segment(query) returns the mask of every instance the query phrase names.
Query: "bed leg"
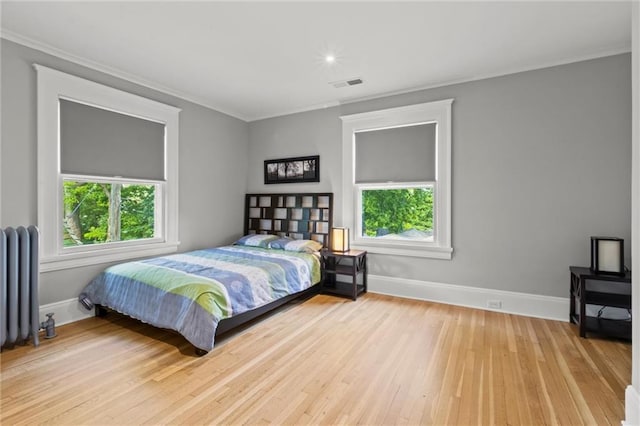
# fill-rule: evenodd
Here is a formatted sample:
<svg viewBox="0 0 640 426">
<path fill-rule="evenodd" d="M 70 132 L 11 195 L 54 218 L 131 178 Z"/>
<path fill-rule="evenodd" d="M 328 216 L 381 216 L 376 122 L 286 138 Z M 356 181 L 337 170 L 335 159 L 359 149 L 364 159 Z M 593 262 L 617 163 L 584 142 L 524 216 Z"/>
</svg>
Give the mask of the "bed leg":
<svg viewBox="0 0 640 426">
<path fill-rule="evenodd" d="M 107 310 L 103 307 L 100 305 L 95 304 L 95 316 L 98 317 L 105 317 L 107 314 Z"/>
<path fill-rule="evenodd" d="M 196 355 L 199 357 L 201 357 L 209 353 L 208 352 L 208 351 L 201 349 L 196 347 L 195 350 Z"/>
</svg>

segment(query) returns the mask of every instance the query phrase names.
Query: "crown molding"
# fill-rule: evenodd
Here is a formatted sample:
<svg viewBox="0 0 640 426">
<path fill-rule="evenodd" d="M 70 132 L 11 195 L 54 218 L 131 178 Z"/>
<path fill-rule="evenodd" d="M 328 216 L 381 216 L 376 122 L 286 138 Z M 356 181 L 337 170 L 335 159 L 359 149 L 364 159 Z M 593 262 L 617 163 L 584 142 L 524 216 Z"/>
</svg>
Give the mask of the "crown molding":
<svg viewBox="0 0 640 426">
<path fill-rule="evenodd" d="M 281 111 L 262 115 L 249 116 L 233 111 L 229 111 L 219 105 L 214 105 L 208 100 L 182 92 L 136 75 L 78 56 L 44 43 L 5 29 L 0 29 L 0 37 L 7 40 L 44 52 L 85 67 L 173 96 L 236 118 L 246 122 L 250 122 L 328 108 L 336 106 L 350 104 L 437 88 L 441 87 L 487 79 L 568 64 L 631 52 L 631 47 L 627 45 L 621 46 L 613 46 L 588 55 L 573 56 L 562 60 L 545 62 L 535 65 L 511 68 L 500 72 L 487 73 L 468 78 L 445 80 L 425 85 L 381 93 L 369 96 L 336 100 Z"/>
<path fill-rule="evenodd" d="M 631 52 L 631 47 L 626 45 L 608 48 L 592 54 L 575 56 L 561 60 L 553 61 L 549 61 L 535 65 L 510 68 L 504 71 L 482 74 L 469 78 L 465 78 L 445 80 L 426 85 L 386 92 L 379 94 L 363 97 L 342 99 L 339 103 L 343 105 L 367 101 L 394 96 L 459 84 L 477 81 L 537 70 L 559 66 L 622 54 Z"/>
<path fill-rule="evenodd" d="M 630 46 L 621 46 L 611 47 L 592 54 L 586 55 L 575 56 L 561 60 L 544 62 L 537 65 L 510 68 L 505 71 L 482 74 L 471 78 L 465 78 L 445 80 L 425 85 L 381 93 L 369 96 L 342 99 L 290 110 L 284 110 L 276 113 L 259 116 L 248 117 L 247 121 L 250 122 L 327 108 L 335 106 L 345 105 L 400 95 L 453 85 L 477 81 L 530 71 L 538 70 L 548 68 L 621 54 L 632 52 Z"/>
<path fill-rule="evenodd" d="M 286 116 L 304 112 L 315 111 L 326 109 L 340 105 L 340 101 L 331 101 L 323 103 L 312 105 L 305 107 L 301 107 L 282 111 L 278 113 L 270 114 L 259 116 L 250 117 L 247 121 L 252 122 L 266 119 Z"/>
<path fill-rule="evenodd" d="M 32 39 L 3 28 L 0 31 L 0 38 L 25 46 L 73 63 L 144 87 L 150 89 L 193 103 L 247 122 L 248 118 L 236 112 L 226 110 L 218 105 L 214 105 L 207 100 L 163 85 L 159 83 L 152 81 L 138 75 L 132 74 L 110 66 L 78 56 L 40 41 Z"/>
</svg>

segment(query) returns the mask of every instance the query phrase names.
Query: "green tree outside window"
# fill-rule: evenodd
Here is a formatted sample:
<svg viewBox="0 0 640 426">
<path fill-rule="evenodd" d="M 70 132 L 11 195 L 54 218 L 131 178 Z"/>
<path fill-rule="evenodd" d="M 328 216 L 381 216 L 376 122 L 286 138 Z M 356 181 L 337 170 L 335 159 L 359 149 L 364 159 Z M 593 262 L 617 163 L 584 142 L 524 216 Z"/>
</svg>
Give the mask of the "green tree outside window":
<svg viewBox="0 0 640 426">
<path fill-rule="evenodd" d="M 363 213 L 362 222 L 363 236 L 378 237 L 387 234 L 408 235 L 408 231 L 418 231 L 419 235 L 431 235 L 433 231 L 433 188 L 429 187 L 420 188 L 362 190 L 362 209 Z"/>
<path fill-rule="evenodd" d="M 64 180 L 64 247 L 72 246 L 149 238 L 154 237 L 155 225 L 155 185 L 142 184 L 99 183 L 69 181 Z"/>
</svg>

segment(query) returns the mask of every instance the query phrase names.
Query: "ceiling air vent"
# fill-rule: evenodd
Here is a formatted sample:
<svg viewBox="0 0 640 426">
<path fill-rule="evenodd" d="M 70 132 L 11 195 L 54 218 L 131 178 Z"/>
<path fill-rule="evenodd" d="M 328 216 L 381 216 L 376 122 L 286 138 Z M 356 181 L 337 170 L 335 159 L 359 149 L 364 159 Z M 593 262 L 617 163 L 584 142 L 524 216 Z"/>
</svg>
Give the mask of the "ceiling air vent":
<svg viewBox="0 0 640 426">
<path fill-rule="evenodd" d="M 336 88 L 358 85 L 363 83 L 363 80 L 360 78 L 355 78 L 351 79 L 345 80 L 330 82 L 329 84 L 333 85 Z"/>
</svg>

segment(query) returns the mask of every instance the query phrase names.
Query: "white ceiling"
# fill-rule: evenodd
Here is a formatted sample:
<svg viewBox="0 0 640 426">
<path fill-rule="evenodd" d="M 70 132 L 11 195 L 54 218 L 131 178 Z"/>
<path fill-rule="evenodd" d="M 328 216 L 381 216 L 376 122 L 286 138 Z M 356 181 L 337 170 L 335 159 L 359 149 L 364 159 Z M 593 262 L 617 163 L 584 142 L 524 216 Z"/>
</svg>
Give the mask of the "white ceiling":
<svg viewBox="0 0 640 426">
<path fill-rule="evenodd" d="M 2 1 L 2 36 L 187 99 L 248 121 L 394 93 L 493 76 L 629 51 L 631 47 L 631 7 L 630 2 L 369 2 L 97 2 L 12 2 Z M 328 82 L 361 77 L 365 84 L 336 89 Z M 329 51 L 337 56 L 337 62 L 329 67 L 322 59 Z"/>
</svg>

